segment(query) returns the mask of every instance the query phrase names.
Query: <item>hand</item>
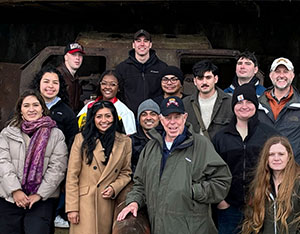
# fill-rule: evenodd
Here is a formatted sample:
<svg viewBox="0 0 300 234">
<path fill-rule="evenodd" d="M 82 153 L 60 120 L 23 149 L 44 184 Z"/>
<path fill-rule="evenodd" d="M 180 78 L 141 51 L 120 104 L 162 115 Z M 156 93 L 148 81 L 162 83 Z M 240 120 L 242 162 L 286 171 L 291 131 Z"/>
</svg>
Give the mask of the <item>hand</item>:
<svg viewBox="0 0 300 234">
<path fill-rule="evenodd" d="M 29 195 L 29 209 L 31 209 L 33 204 L 39 201 L 40 199 L 41 201 L 41 196 L 37 194 L 31 194 L 33 195 Z"/>
<path fill-rule="evenodd" d="M 112 186 L 109 186 L 107 187 L 101 192 L 102 196 L 104 199 L 108 199 L 112 197 L 113 195 L 114 197 L 114 188 L 113 190 Z"/>
<path fill-rule="evenodd" d="M 25 210 L 26 208 L 27 207 L 29 203 L 29 199 L 27 195 L 21 190 L 16 190 L 18 191 L 14 191 L 12 194 L 14 200 L 16 205 L 19 207 L 23 207 Z"/>
<path fill-rule="evenodd" d="M 230 204 L 228 203 L 224 200 L 220 202 L 217 207 L 218 209 L 222 210 L 226 209 L 230 207 Z"/>
<path fill-rule="evenodd" d="M 73 212 L 69 212 L 67 213 L 68 219 L 70 222 L 70 223 L 75 224 L 79 224 L 79 220 L 80 220 L 79 216 L 79 212 L 77 211 L 71 211 Z"/>
<path fill-rule="evenodd" d="M 131 203 L 127 206 L 118 214 L 117 221 L 121 221 L 125 219 L 128 213 L 132 213 L 134 217 L 137 217 L 138 205 L 138 203 L 137 202 L 133 202 Z"/>
</svg>

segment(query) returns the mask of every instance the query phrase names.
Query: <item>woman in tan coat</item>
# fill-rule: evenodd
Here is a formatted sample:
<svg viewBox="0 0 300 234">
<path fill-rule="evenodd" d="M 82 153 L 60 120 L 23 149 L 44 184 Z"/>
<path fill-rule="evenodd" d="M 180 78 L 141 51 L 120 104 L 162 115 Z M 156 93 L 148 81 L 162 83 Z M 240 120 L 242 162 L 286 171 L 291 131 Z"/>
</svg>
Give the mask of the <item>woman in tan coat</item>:
<svg viewBox="0 0 300 234">
<path fill-rule="evenodd" d="M 114 199 L 123 188 L 129 183 L 131 171 L 130 167 L 131 157 L 131 143 L 130 138 L 119 132 L 121 128 L 115 107 L 111 102 L 105 101 L 101 101 L 95 103 L 88 111 L 86 124 L 84 130 L 76 136 L 71 150 L 67 173 L 66 186 L 66 211 L 71 225 L 70 230 L 70 234 L 110 234 L 112 228 L 114 208 Z"/>
</svg>

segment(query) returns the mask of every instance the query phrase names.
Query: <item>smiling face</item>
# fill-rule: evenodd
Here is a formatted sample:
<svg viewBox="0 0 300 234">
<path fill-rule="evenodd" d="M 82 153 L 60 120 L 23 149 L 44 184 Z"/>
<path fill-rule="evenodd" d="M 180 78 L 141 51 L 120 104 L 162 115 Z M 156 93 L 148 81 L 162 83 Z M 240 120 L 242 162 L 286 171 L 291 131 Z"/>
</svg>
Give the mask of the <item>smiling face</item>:
<svg viewBox="0 0 300 234">
<path fill-rule="evenodd" d="M 140 56 L 144 56 L 149 54 L 149 50 L 150 50 L 152 46 L 152 42 L 149 40 L 144 37 L 146 36 L 141 36 L 134 40 L 132 45 L 135 50 L 136 55 Z"/>
<path fill-rule="evenodd" d="M 42 77 L 40 81 L 40 93 L 43 98 L 44 98 L 45 102 L 50 102 L 58 95 L 60 87 L 59 78 L 57 74 L 55 73 L 46 72 Z"/>
<path fill-rule="evenodd" d="M 293 71 L 289 71 L 284 65 L 279 65 L 275 70 L 270 72 L 270 78 L 274 87 L 279 90 L 282 91 L 289 89 L 290 85 L 291 85 L 295 75 Z"/>
<path fill-rule="evenodd" d="M 116 97 L 117 93 L 119 89 L 118 81 L 116 77 L 113 75 L 105 75 L 100 83 L 100 90 L 103 96 L 103 100 L 109 100 L 115 97 Z"/>
<path fill-rule="evenodd" d="M 246 121 L 247 120 L 253 116 L 255 114 L 256 110 L 255 106 L 251 101 L 247 100 L 243 100 L 236 103 L 234 107 L 234 112 L 238 120 Z"/>
<path fill-rule="evenodd" d="M 278 172 L 282 172 L 285 168 L 286 167 L 289 160 L 289 156 L 286 148 L 280 143 L 278 143 L 271 146 L 269 152 L 268 164 L 270 168 L 274 171 Z"/>
<path fill-rule="evenodd" d="M 43 114 L 43 110 L 41 105 L 38 99 L 34 96 L 28 96 L 24 98 L 24 99 L 21 106 L 21 114 L 23 119 L 27 121 L 34 121 L 42 117 Z"/>
<path fill-rule="evenodd" d="M 173 96 L 180 93 L 181 89 L 182 86 L 180 81 L 176 76 L 172 75 L 166 75 L 162 78 L 161 82 L 161 86 L 165 94 L 168 94 L 169 96 Z"/>
<path fill-rule="evenodd" d="M 149 130 L 157 126 L 158 126 L 159 122 L 159 116 L 156 112 L 148 110 L 144 111 L 140 114 L 139 120 L 141 127 L 145 130 Z"/>
<path fill-rule="evenodd" d="M 95 125 L 100 132 L 103 133 L 112 125 L 114 120 L 113 115 L 110 109 L 105 107 L 98 110 L 95 115 L 94 120 Z"/>
</svg>

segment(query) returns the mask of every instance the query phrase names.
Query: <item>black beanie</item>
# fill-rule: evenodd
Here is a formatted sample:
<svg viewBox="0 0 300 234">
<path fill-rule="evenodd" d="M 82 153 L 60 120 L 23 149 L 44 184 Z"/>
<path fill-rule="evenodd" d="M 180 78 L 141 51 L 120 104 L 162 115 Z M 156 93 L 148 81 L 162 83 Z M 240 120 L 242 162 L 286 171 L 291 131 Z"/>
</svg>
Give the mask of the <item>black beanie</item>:
<svg viewBox="0 0 300 234">
<path fill-rule="evenodd" d="M 251 83 L 247 83 L 240 86 L 237 86 L 234 91 L 232 98 L 232 109 L 234 112 L 234 106 L 235 106 L 237 102 L 245 100 L 251 101 L 255 106 L 257 111 L 258 107 L 258 98 L 257 98 L 255 86 Z"/>
<path fill-rule="evenodd" d="M 168 66 L 166 67 L 162 70 L 161 78 L 162 78 L 167 75 L 173 75 L 177 77 L 180 81 L 183 86 L 184 77 L 183 73 L 178 67 L 174 66 Z"/>
</svg>

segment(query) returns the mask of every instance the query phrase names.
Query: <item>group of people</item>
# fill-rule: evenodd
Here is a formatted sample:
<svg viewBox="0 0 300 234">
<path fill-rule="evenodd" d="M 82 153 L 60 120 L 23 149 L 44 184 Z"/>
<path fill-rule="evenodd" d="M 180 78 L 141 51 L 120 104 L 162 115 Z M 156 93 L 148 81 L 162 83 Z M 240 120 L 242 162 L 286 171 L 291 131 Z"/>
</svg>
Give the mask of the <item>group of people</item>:
<svg viewBox="0 0 300 234">
<path fill-rule="evenodd" d="M 107 234 L 112 233 L 116 196 L 133 180 L 133 187 L 126 197 L 126 207 L 117 215 L 117 221 L 122 222 L 131 212 L 136 218 L 140 210 L 146 208 L 152 233 L 218 233 L 223 234 L 246 233 L 300 233 L 300 96 L 292 84 L 295 75 L 293 63 L 285 58 L 275 59 L 270 68 L 270 76 L 273 86 L 265 90 L 256 76 L 259 65 L 254 54 L 246 51 L 237 56 L 236 73 L 231 86 L 224 90 L 218 87 L 219 68 L 209 60 L 198 61 L 193 67 L 195 93 L 189 96 L 182 93 L 184 74 L 177 66 L 169 66 L 158 58 L 152 47 L 151 35 L 142 29 L 134 34 L 129 57 L 113 70 L 107 70 L 99 77 L 96 100 L 89 100 L 84 104 L 80 102 L 80 87 L 76 73 L 84 59 L 84 48 L 78 43 L 69 43 L 65 49 L 64 62 L 58 67 L 47 65 L 33 78 L 30 89 L 21 94 L 16 104 L 14 116 L 0 133 L 0 221 L 1 233 L 54 233 L 54 223 L 60 223 L 65 227 L 70 226 L 70 234 Z"/>
</svg>

